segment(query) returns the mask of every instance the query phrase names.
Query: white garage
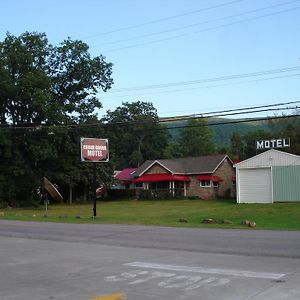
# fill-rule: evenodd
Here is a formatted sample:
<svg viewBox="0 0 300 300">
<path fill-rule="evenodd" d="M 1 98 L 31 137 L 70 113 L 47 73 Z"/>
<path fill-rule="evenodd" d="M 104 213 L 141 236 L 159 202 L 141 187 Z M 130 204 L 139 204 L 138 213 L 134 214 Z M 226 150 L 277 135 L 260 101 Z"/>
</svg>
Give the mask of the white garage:
<svg viewBox="0 0 300 300">
<path fill-rule="evenodd" d="M 282 191 L 287 184 L 283 184 L 285 180 L 281 180 L 282 184 L 277 180 L 278 166 L 285 166 L 287 170 L 292 170 L 290 166 L 300 166 L 300 156 L 299 156 L 273 149 L 259 154 L 235 165 L 236 169 L 237 199 L 237 203 L 272 203 L 279 198 L 279 190 L 282 198 Z M 298 195 L 295 199 L 299 199 Z M 293 192 L 294 196 L 297 193 Z"/>
</svg>

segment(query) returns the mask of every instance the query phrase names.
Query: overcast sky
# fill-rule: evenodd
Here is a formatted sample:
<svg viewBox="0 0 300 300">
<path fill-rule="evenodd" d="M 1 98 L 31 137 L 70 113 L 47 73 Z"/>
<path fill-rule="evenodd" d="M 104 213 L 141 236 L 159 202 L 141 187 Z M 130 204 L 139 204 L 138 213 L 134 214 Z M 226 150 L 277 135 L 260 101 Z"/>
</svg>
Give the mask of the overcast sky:
<svg viewBox="0 0 300 300">
<path fill-rule="evenodd" d="M 107 62 L 113 62 L 113 76 L 115 84 L 109 92 L 98 94 L 104 106 L 99 113 L 100 117 L 108 110 L 113 110 L 123 102 L 142 101 L 152 102 L 160 117 L 190 114 L 300 100 L 300 36 L 300 1 L 274 0 L 138 0 L 25 0 L 1 0 L 0 41 L 4 39 L 7 31 L 15 35 L 28 31 L 45 32 L 51 43 L 56 45 L 66 38 L 81 39 L 90 46 L 90 51 L 93 56 L 104 55 Z M 263 113 L 270 115 L 274 113 Z"/>
</svg>

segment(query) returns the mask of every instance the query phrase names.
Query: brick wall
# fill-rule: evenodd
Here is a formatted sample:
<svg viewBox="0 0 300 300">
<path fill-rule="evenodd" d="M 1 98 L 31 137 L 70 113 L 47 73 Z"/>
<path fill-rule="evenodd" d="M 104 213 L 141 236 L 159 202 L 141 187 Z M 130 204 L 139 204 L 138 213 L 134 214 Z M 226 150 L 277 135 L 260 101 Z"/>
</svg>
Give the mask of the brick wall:
<svg viewBox="0 0 300 300">
<path fill-rule="evenodd" d="M 197 196 L 203 199 L 213 199 L 218 197 L 227 198 L 231 197 L 235 197 L 235 188 L 232 184 L 232 177 L 235 176 L 235 171 L 228 159 L 226 159 L 219 167 L 213 175 L 218 176 L 225 181 L 220 182 L 218 187 L 201 187 L 200 182 L 197 178 L 197 176 L 189 176 L 191 180 L 187 186 L 187 196 Z"/>
<path fill-rule="evenodd" d="M 200 186 L 200 182 L 197 178 L 197 176 L 190 176 L 188 177 L 192 180 L 187 184 L 187 193 L 186 191 L 187 196 L 197 196 L 201 198 L 202 199 L 214 199 L 216 195 L 216 188 L 210 187 L 202 187 Z"/>
<path fill-rule="evenodd" d="M 225 181 L 220 182 L 218 189 L 218 193 L 217 195 L 218 197 L 229 198 L 229 197 L 233 198 L 236 196 L 235 187 L 232 183 L 232 177 L 235 176 L 235 170 L 232 165 L 228 159 L 226 159 L 219 167 L 216 171 L 214 175 L 218 176 L 224 180 Z"/>
</svg>

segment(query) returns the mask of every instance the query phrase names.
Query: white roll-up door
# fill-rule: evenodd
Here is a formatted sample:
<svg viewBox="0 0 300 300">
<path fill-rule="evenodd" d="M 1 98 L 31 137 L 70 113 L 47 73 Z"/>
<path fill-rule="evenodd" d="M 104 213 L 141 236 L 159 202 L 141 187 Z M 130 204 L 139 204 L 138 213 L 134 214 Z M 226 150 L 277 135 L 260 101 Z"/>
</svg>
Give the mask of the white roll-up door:
<svg viewBox="0 0 300 300">
<path fill-rule="evenodd" d="M 238 203 L 273 203 L 272 196 L 272 185 L 271 168 L 261 168 L 257 169 L 238 169 L 238 198 L 239 196 Z"/>
</svg>

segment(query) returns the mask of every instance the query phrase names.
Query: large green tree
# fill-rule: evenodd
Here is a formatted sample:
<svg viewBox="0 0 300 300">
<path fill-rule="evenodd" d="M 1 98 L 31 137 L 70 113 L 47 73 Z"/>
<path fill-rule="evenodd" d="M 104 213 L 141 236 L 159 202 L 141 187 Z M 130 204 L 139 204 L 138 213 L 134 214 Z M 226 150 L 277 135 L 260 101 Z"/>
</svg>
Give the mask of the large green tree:
<svg viewBox="0 0 300 300">
<path fill-rule="evenodd" d="M 91 136 L 97 136 L 103 132 L 96 127 L 91 127 L 84 132 L 73 129 L 77 126 L 85 126 L 90 123 L 97 124 L 95 109 L 101 108 L 101 104 L 96 94 L 101 90 L 106 92 L 114 82 L 111 77 L 112 71 L 112 64 L 106 62 L 102 55 L 92 58 L 88 50 L 88 45 L 81 41 L 68 39 L 57 46 L 52 46 L 44 33 L 27 32 L 17 37 L 9 33 L 0 44 L 0 159 L 0 196 L 2 200 L 14 204 L 29 204 L 34 189 L 43 175 L 56 177 L 64 183 L 70 178 L 80 179 L 81 175 L 78 151 L 80 134 L 87 134 Z"/>
<path fill-rule="evenodd" d="M 159 124 L 157 112 L 152 103 L 138 101 L 133 103 L 125 102 L 113 111 L 108 111 L 102 120 L 106 126 L 108 136 L 110 140 L 110 145 L 111 153 L 114 159 L 116 168 L 120 169 L 131 166 L 138 166 L 145 160 L 150 159 L 154 159 L 162 157 L 163 151 L 167 144 L 167 130 Z"/>
<path fill-rule="evenodd" d="M 188 121 L 186 125 L 181 131 L 180 135 L 178 139 L 178 146 L 177 144 L 178 150 L 178 157 L 193 156 L 200 156 L 208 154 L 214 153 L 215 149 L 213 138 L 213 134 L 212 130 L 208 126 L 207 119 L 200 118 L 202 119 L 193 119 Z"/>
</svg>

